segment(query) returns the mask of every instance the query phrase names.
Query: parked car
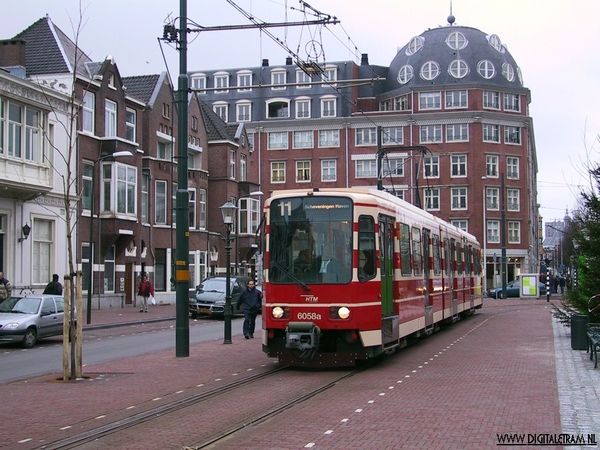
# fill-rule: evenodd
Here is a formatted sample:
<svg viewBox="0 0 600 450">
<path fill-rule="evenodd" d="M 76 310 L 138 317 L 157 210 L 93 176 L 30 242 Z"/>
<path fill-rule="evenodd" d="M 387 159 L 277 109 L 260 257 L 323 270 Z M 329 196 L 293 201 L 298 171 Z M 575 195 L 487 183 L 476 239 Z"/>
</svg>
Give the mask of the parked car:
<svg viewBox="0 0 600 450">
<path fill-rule="evenodd" d="M 507 284 L 507 297 L 520 297 L 520 283 L 519 279 L 516 279 Z M 499 298 L 504 297 L 500 294 L 503 292 L 502 285 L 488 290 L 487 295 L 492 298 Z M 546 295 L 546 286 L 544 283 L 538 282 L 538 290 L 541 296 Z"/>
<path fill-rule="evenodd" d="M 31 294 L 24 296 L 17 296 L 11 297 L 0 304 L 0 343 L 13 342 L 20 342 L 24 348 L 32 348 L 39 339 L 63 334 L 64 303 L 64 298 L 60 296 L 39 294 Z"/>
<path fill-rule="evenodd" d="M 199 316 L 223 317 L 226 298 L 226 276 L 214 276 L 206 279 L 196 287 L 195 291 L 189 299 L 189 311 L 192 318 L 196 318 Z M 232 312 L 235 315 L 244 313 L 236 307 L 236 303 L 239 297 L 244 290 L 250 278 L 245 276 L 230 276 L 230 289 Z"/>
</svg>

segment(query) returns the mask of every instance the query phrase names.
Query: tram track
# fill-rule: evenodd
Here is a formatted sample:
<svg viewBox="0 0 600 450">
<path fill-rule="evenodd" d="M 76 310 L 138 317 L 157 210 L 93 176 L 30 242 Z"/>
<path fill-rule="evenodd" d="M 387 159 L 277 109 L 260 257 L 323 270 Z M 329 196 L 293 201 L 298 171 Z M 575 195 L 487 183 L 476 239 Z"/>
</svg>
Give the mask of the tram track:
<svg viewBox="0 0 600 450">
<path fill-rule="evenodd" d="M 294 376 L 304 377 L 305 371 L 286 371 L 287 366 L 282 366 L 262 373 L 241 378 L 221 386 L 164 403 L 164 404 L 97 426 L 68 437 L 40 446 L 45 450 L 57 450 L 79 448 L 86 448 L 86 444 L 93 443 L 104 440 L 116 440 L 120 434 L 126 434 L 136 427 L 155 427 L 154 422 L 163 426 L 169 416 L 183 416 L 196 417 L 198 409 L 218 409 L 219 398 L 237 396 L 239 390 L 239 398 L 244 398 L 245 389 L 265 389 L 271 384 L 281 383 L 280 378 L 274 381 L 274 377 L 294 380 Z M 187 440 L 201 443 L 190 445 L 182 445 L 182 448 L 198 450 L 208 448 L 230 437 L 244 428 L 255 425 L 306 401 L 335 386 L 340 382 L 359 373 L 368 367 L 361 367 L 349 371 L 320 373 L 325 380 L 314 387 L 304 388 L 300 392 L 257 411 L 251 413 L 250 419 L 242 414 L 230 422 L 223 423 L 223 427 L 210 432 L 201 432 L 196 438 L 189 436 Z M 83 421 L 79 426 L 86 426 Z M 267 384 L 256 386 L 261 382 Z"/>
<path fill-rule="evenodd" d="M 98 439 L 105 436 L 119 432 L 123 430 L 185 408 L 211 399 L 215 397 L 236 389 L 242 383 L 246 384 L 255 382 L 271 376 L 287 368 L 285 365 L 259 374 L 249 376 L 206 391 L 181 398 L 127 417 L 86 431 L 78 434 L 43 446 L 43 450 L 57 450 L 77 448 L 84 444 Z"/>
</svg>

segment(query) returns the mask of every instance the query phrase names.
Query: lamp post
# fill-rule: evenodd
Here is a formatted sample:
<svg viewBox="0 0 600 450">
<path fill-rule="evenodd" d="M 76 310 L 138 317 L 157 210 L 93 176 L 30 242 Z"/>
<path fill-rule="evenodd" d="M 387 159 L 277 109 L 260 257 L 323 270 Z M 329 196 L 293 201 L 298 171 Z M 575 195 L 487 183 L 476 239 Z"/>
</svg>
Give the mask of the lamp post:
<svg viewBox="0 0 600 450">
<path fill-rule="evenodd" d="M 481 179 L 484 182 L 483 185 L 482 199 L 483 213 L 482 236 L 483 240 L 483 260 L 484 264 L 483 268 L 484 278 L 483 292 L 486 293 L 487 289 L 487 223 L 486 219 L 487 199 L 486 191 L 485 180 L 487 180 L 487 176 L 482 176 Z"/>
<path fill-rule="evenodd" d="M 220 207 L 224 224 L 226 228 L 225 248 L 226 252 L 226 293 L 224 313 L 224 339 L 223 344 L 232 344 L 231 335 L 232 334 L 231 327 L 232 318 L 231 295 L 230 286 L 231 270 L 230 266 L 231 240 L 231 231 L 233 224 L 235 212 L 237 209 L 236 205 L 228 201 L 224 205 Z"/>
<path fill-rule="evenodd" d="M 90 215 L 89 253 L 88 283 L 87 300 L 86 324 L 91 324 L 91 308 L 92 298 L 93 276 L 93 248 L 92 244 L 93 238 L 94 213 L 95 197 L 95 169 L 97 164 L 102 161 L 111 158 L 115 158 L 134 155 L 129 151 L 118 151 L 111 154 L 106 154 L 101 156 L 96 160 L 94 162 L 92 166 L 91 176 L 92 186 L 91 192 Z"/>
</svg>

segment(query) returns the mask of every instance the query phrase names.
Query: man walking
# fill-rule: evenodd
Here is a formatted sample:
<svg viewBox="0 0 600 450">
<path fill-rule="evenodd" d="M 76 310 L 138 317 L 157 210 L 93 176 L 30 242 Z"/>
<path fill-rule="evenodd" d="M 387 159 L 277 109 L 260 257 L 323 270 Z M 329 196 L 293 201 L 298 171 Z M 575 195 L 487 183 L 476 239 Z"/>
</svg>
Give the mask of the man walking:
<svg viewBox="0 0 600 450">
<path fill-rule="evenodd" d="M 140 299 L 140 312 L 148 312 L 148 299 L 150 296 L 154 296 L 155 291 L 153 285 L 149 280 L 147 274 L 144 274 L 143 279 L 139 286 L 138 294 Z"/>
<path fill-rule="evenodd" d="M 236 303 L 238 310 L 241 307 L 244 313 L 243 332 L 246 339 L 254 338 L 253 334 L 255 329 L 256 316 L 260 312 L 262 305 L 262 292 L 258 289 L 255 288 L 255 283 L 253 280 L 249 280 L 247 284 L 247 289 L 241 294 Z"/>
<path fill-rule="evenodd" d="M 1 302 L 7 299 L 11 296 L 12 290 L 9 280 L 4 277 L 4 273 L 0 271 L 0 302 Z"/>
</svg>

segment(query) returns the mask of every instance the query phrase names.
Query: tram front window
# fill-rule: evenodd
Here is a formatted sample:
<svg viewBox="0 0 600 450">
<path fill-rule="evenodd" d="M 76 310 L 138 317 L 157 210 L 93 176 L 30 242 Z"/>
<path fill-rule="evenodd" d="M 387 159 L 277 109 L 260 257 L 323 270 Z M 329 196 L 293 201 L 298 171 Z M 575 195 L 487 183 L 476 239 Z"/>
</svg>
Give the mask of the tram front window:
<svg viewBox="0 0 600 450">
<path fill-rule="evenodd" d="M 352 203 L 349 199 L 340 197 L 294 197 L 283 199 L 273 200 L 270 207 L 270 232 L 269 239 L 270 257 L 269 278 L 270 282 L 283 284 L 296 283 L 347 283 L 351 281 L 352 273 Z"/>
</svg>

